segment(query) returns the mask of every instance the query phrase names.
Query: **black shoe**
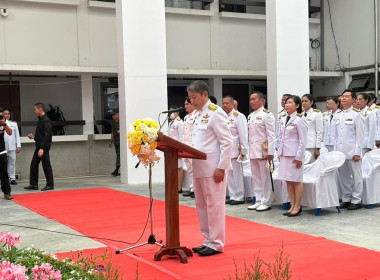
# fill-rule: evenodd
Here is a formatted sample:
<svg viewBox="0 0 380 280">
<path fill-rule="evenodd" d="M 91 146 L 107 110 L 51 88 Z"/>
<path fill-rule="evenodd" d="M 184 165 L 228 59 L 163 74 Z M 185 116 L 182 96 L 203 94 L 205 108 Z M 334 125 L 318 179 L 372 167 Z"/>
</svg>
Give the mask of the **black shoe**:
<svg viewBox="0 0 380 280">
<path fill-rule="evenodd" d="M 225 204 L 230 204 L 232 200 L 228 199 L 226 199 Z"/>
<path fill-rule="evenodd" d="M 188 191 L 184 193 L 183 192 L 182 196 L 187 197 L 189 197 L 194 194 L 194 192 Z"/>
<path fill-rule="evenodd" d="M 45 191 L 54 190 L 54 186 L 45 186 L 45 187 L 41 189 L 41 191 Z"/>
<path fill-rule="evenodd" d="M 26 190 L 38 190 L 38 185 L 30 185 L 28 186 L 23 188 Z"/>
<path fill-rule="evenodd" d="M 347 207 L 347 210 L 357 210 L 362 208 L 361 204 L 357 204 L 351 203 L 349 207 Z"/>
<path fill-rule="evenodd" d="M 8 200 L 12 200 L 13 198 L 11 194 L 4 194 L 4 199 Z"/>
<path fill-rule="evenodd" d="M 111 175 L 115 176 L 119 176 L 120 175 L 119 170 L 117 167 L 111 174 Z"/>
<path fill-rule="evenodd" d="M 214 250 L 214 249 L 207 247 L 206 248 L 198 252 L 199 256 L 209 256 L 222 253 L 222 252 Z"/>
<path fill-rule="evenodd" d="M 182 187 L 178 192 L 179 193 L 183 193 Z"/>
<path fill-rule="evenodd" d="M 196 253 L 197 253 L 207 248 L 206 246 L 202 245 L 197 247 L 192 248 L 192 251 Z"/>
<path fill-rule="evenodd" d="M 284 216 L 288 216 L 291 212 L 287 212 L 289 211 L 283 213 Z"/>
<path fill-rule="evenodd" d="M 291 217 L 295 217 L 301 215 L 302 211 L 302 206 L 297 213 L 290 213 L 286 216 Z"/>
<path fill-rule="evenodd" d="M 351 204 L 351 202 L 343 202 L 340 204 L 340 208 L 343 209 L 348 208 Z"/>
<path fill-rule="evenodd" d="M 195 198 L 195 194 L 194 193 L 189 197 L 194 198 Z"/>
<path fill-rule="evenodd" d="M 15 180 L 11 180 L 10 183 L 12 185 L 17 185 L 17 182 Z"/>
<path fill-rule="evenodd" d="M 230 203 L 230 205 L 235 205 L 244 204 L 245 202 L 246 201 L 241 201 L 231 200 Z"/>
</svg>

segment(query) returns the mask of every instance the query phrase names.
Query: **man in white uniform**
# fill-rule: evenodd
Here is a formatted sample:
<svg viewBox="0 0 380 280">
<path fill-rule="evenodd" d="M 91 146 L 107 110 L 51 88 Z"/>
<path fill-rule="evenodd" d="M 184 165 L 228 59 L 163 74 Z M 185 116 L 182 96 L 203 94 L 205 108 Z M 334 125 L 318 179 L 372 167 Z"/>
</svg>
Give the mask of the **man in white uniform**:
<svg viewBox="0 0 380 280">
<path fill-rule="evenodd" d="M 193 125 L 195 118 L 195 113 L 194 106 L 192 105 L 189 97 L 186 97 L 185 100 L 185 104 L 184 104 L 186 112 L 189 113 L 185 116 L 184 121 L 184 127 L 183 140 L 186 145 L 192 146 L 192 135 Z M 194 198 L 193 177 L 192 159 L 188 158 L 185 158 L 184 161 L 186 165 L 189 174 L 190 180 L 190 189 L 188 192 L 184 192 L 183 195 L 185 197 L 191 196 L 190 197 Z"/>
<path fill-rule="evenodd" d="M 244 114 L 240 113 L 234 109 L 234 100 L 231 96 L 227 96 L 223 98 L 223 110 L 227 113 L 228 117 L 228 126 L 230 130 L 232 136 L 233 144 L 231 158 L 231 162 L 232 170 L 228 174 L 228 182 L 227 182 L 230 199 L 226 201 L 226 204 L 235 205 L 241 204 L 245 202 L 243 172 L 241 163 L 247 154 L 248 150 L 248 137 L 247 120 Z"/>
<path fill-rule="evenodd" d="M 337 171 L 337 184 L 341 194 L 342 194 L 342 202 L 340 205 L 341 208 L 346 208 L 349 210 L 356 210 L 361 208 L 361 203 L 363 188 L 363 183 L 361 163 L 363 139 L 364 135 L 364 120 L 360 114 L 359 110 L 353 108 L 353 104 L 357 94 L 349 90 L 345 90 L 342 95 L 341 104 L 343 108 L 336 125 L 336 140 L 334 150 L 343 152 L 346 156 L 345 163 Z"/>
<path fill-rule="evenodd" d="M 251 94 L 250 100 L 250 104 L 253 111 L 248 118 L 249 142 L 249 153 L 251 165 L 251 171 L 255 195 L 256 197 L 256 203 L 248 207 L 248 210 L 266 211 L 271 209 L 272 197 L 272 188 L 270 179 L 269 166 L 270 163 L 273 159 L 274 152 L 275 130 L 275 119 L 273 114 L 264 108 L 265 99 L 261 92 L 255 92 Z"/>
<path fill-rule="evenodd" d="M 209 256 L 224 252 L 225 236 L 225 205 L 224 200 L 226 192 L 227 178 L 227 173 L 231 168 L 232 138 L 227 124 L 228 120 L 227 116 L 223 110 L 216 105 L 211 103 L 208 96 L 208 85 L 202 81 L 195 81 L 187 87 L 188 94 L 194 107 L 197 111 L 193 129 L 193 134 L 192 143 L 193 147 L 207 154 L 207 160 L 201 160 L 193 159 L 193 180 L 196 205 L 200 226 L 201 232 L 205 239 L 202 245 L 192 250 L 202 256 Z"/>
<path fill-rule="evenodd" d="M 3 115 L 7 122 L 7 124 L 12 131 L 12 135 L 4 134 L 5 147 L 6 147 L 8 159 L 8 173 L 11 186 L 12 185 L 17 185 L 15 175 L 16 153 L 20 153 L 21 149 L 20 137 L 17 123 L 13 121 L 10 120 L 10 111 L 8 110 L 4 110 Z"/>
</svg>

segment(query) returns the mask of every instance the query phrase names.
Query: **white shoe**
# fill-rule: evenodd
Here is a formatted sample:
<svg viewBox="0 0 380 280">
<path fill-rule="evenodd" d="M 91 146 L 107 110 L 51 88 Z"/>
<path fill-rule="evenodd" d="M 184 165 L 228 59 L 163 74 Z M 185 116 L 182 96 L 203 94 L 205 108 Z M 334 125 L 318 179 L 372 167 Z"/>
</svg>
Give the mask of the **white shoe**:
<svg viewBox="0 0 380 280">
<path fill-rule="evenodd" d="M 250 206 L 248 206 L 248 210 L 256 210 L 261 204 L 261 202 L 259 201 L 254 204 Z"/>
<path fill-rule="evenodd" d="M 265 205 L 261 205 L 255 209 L 257 210 L 255 211 L 266 211 L 271 209 L 271 206 Z"/>
</svg>

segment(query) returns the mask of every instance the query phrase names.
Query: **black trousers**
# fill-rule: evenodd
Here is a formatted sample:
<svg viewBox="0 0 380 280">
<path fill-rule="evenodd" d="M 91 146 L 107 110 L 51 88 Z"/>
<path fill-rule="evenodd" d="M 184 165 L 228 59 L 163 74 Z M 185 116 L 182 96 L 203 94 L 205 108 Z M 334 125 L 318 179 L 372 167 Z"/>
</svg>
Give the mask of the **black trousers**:
<svg viewBox="0 0 380 280">
<path fill-rule="evenodd" d="M 45 176 L 47 181 L 46 185 L 52 187 L 54 186 L 53 174 L 50 162 L 49 150 L 44 150 L 44 155 L 40 158 L 39 159 L 38 154 L 39 148 L 36 147 L 33 156 L 30 167 L 30 185 L 38 185 L 39 164 L 41 160 L 42 161 L 42 165 Z"/>
<path fill-rule="evenodd" d="M 11 189 L 9 179 L 7 168 L 7 164 L 8 162 L 6 153 L 0 155 L 0 173 L 1 185 L 1 189 L 4 194 L 9 194 L 11 193 Z"/>
</svg>

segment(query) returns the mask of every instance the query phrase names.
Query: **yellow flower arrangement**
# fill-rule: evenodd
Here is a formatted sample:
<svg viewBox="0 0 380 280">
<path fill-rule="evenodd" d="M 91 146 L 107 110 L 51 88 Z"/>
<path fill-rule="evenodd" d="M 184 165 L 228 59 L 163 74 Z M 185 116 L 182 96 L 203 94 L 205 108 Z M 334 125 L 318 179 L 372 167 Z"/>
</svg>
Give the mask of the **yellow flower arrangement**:
<svg viewBox="0 0 380 280">
<path fill-rule="evenodd" d="M 160 159 L 155 153 L 155 150 L 157 146 L 158 130 L 158 126 L 157 122 L 149 118 L 144 119 L 138 119 L 131 125 L 127 136 L 128 140 L 128 146 L 133 155 L 136 155 L 141 162 L 146 166 L 150 164 L 154 165 L 153 164 Z"/>
</svg>

